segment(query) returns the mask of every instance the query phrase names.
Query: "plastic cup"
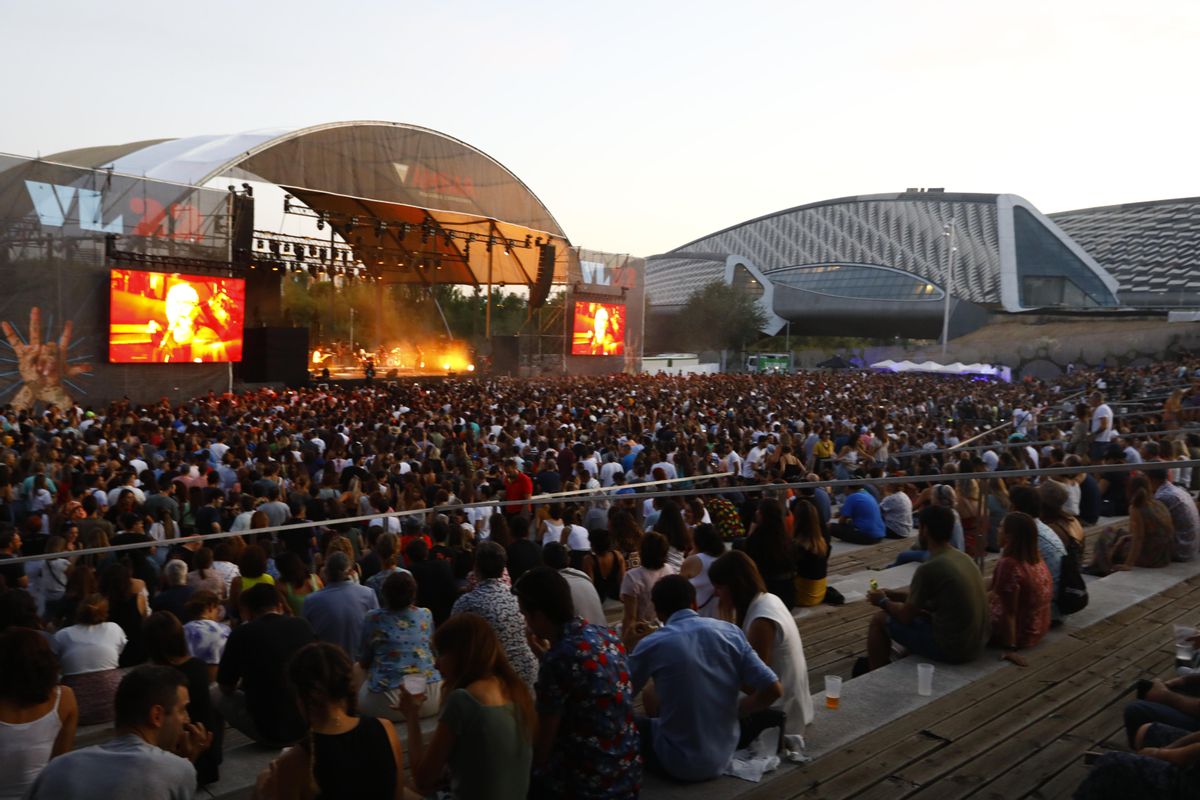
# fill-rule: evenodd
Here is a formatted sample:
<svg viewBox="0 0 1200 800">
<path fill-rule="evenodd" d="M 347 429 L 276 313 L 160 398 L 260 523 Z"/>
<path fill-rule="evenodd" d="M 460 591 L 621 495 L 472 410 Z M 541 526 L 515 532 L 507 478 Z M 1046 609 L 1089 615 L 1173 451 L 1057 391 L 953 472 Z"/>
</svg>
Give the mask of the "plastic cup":
<svg viewBox="0 0 1200 800">
<path fill-rule="evenodd" d="M 827 708 L 834 709 L 839 708 L 840 702 L 840 693 L 842 685 L 842 680 L 841 676 L 827 675 L 824 678 L 825 684 L 826 704 Z"/>
<path fill-rule="evenodd" d="M 423 674 L 415 673 L 412 673 L 403 675 L 403 686 L 406 692 L 411 695 L 419 695 L 425 693 L 426 683 L 426 678 Z"/>
<path fill-rule="evenodd" d="M 921 696 L 930 696 L 932 693 L 932 686 L 934 671 L 934 665 L 927 663 L 919 663 L 917 666 L 918 680 L 918 694 Z"/>
<path fill-rule="evenodd" d="M 1194 656 L 1194 649 L 1189 641 L 1176 642 L 1176 667 L 1191 667 Z"/>
</svg>

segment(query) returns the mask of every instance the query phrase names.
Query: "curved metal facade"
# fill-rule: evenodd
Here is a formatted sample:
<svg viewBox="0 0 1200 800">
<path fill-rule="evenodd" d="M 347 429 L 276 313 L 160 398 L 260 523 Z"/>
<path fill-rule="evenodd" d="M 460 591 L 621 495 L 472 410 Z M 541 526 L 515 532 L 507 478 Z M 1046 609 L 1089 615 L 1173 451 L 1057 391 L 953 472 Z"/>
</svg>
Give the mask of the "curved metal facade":
<svg viewBox="0 0 1200 800">
<path fill-rule="evenodd" d="M 955 302 L 1015 312 L 1045 306 L 1076 307 L 1116 307 L 1116 282 L 1088 253 L 1025 200 L 1014 195 L 914 192 L 850 197 L 793 208 L 736 225 L 647 260 L 647 293 L 649 305 L 666 311 L 682 305 L 693 288 L 720 277 L 720 265 L 728 258 L 741 258 L 756 265 L 773 283 L 804 268 L 842 270 L 836 292 L 815 291 L 813 286 L 792 286 L 814 298 L 820 294 L 885 303 L 894 315 L 927 315 L 928 303 L 947 289 Z M 779 286 L 775 312 L 795 322 L 800 297 L 790 290 L 791 308 L 778 307 L 784 293 Z M 952 277 L 947 278 L 949 251 L 946 227 L 955 227 Z M 914 296 L 915 286 L 933 287 Z"/>
</svg>

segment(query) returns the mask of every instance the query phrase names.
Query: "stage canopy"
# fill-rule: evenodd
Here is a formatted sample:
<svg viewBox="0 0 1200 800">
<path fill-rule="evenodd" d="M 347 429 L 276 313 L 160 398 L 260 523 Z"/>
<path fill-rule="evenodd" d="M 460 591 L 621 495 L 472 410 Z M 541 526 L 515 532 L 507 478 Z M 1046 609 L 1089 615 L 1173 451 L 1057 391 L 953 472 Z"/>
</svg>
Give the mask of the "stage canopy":
<svg viewBox="0 0 1200 800">
<path fill-rule="evenodd" d="M 323 231 L 335 231 L 367 268 L 389 283 L 533 284 L 538 273 L 538 241 L 556 245 L 554 283 L 566 281 L 569 240 L 545 206 L 519 178 L 484 152 L 441 132 L 402 123 L 361 121 L 332 123 L 295 130 L 267 130 L 217 136 L 202 136 L 79 149 L 46 156 L 47 161 L 196 186 L 256 180 L 278 185 L 322 221 Z"/>
</svg>

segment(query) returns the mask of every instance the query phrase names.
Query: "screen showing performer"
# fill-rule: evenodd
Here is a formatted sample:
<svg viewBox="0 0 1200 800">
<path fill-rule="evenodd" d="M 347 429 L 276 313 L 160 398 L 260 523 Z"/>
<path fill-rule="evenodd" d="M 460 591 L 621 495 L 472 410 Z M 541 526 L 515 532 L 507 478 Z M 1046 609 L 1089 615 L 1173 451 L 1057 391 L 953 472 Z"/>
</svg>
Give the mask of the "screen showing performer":
<svg viewBox="0 0 1200 800">
<path fill-rule="evenodd" d="M 240 362 L 242 357 L 245 298 L 245 280 L 233 278 L 114 269 L 111 274 L 109 357 L 111 363 L 193 363 Z"/>
<path fill-rule="evenodd" d="M 626 309 L 623 304 L 615 304 L 575 301 L 574 308 L 571 354 L 585 356 L 619 356 L 624 354 L 625 344 Z"/>
</svg>

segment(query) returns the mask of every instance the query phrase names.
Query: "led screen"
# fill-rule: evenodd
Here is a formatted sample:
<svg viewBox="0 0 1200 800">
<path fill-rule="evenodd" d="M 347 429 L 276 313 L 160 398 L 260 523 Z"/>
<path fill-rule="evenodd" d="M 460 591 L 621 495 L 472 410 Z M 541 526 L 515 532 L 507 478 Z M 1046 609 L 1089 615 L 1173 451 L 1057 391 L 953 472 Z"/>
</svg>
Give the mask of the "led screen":
<svg viewBox="0 0 1200 800">
<path fill-rule="evenodd" d="M 233 278 L 114 269 L 111 273 L 109 359 L 113 363 L 240 362 L 242 357 L 245 298 L 245 280 Z"/>
<path fill-rule="evenodd" d="M 624 304 L 613 304 L 576 301 L 574 306 L 571 354 L 583 356 L 619 356 L 624 354 L 625 342 L 626 310 Z"/>
</svg>

